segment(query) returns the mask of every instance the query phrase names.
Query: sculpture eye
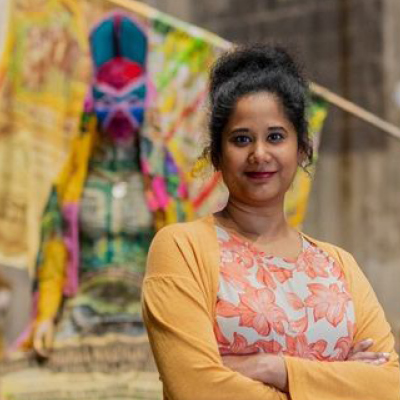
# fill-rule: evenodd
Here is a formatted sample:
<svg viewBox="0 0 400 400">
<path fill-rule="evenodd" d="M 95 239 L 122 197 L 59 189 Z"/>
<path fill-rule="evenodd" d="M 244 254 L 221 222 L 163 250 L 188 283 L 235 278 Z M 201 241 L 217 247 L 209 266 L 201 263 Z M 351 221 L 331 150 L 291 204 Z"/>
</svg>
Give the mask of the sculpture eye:
<svg viewBox="0 0 400 400">
<path fill-rule="evenodd" d="M 114 106 L 115 101 L 112 97 L 108 96 L 104 96 L 98 100 L 96 102 L 98 106 L 103 107 L 111 107 L 113 104 Z"/>
<path fill-rule="evenodd" d="M 127 99 L 127 103 L 131 106 L 135 106 L 139 103 L 139 99 L 135 96 L 132 96 Z"/>
</svg>

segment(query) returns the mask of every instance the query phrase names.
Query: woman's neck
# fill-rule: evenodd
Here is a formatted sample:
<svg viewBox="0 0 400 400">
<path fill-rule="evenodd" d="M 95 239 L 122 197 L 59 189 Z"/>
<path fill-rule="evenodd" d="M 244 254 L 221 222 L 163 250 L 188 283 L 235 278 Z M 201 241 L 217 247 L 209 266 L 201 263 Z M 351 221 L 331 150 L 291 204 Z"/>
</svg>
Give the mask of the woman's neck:
<svg viewBox="0 0 400 400">
<path fill-rule="evenodd" d="M 217 216 L 220 222 L 226 227 L 232 229 L 254 241 L 256 240 L 261 242 L 279 239 L 283 238 L 288 235 L 293 231 L 288 224 L 285 216 L 282 202 L 265 207 L 256 207 L 245 204 L 230 198 L 226 206 Z"/>
</svg>

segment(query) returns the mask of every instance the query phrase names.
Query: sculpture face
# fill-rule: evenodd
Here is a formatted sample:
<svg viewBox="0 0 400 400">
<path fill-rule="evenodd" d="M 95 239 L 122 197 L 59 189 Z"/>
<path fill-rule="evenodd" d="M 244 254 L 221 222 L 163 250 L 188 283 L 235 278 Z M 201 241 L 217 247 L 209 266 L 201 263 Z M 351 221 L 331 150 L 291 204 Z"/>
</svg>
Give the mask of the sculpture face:
<svg viewBox="0 0 400 400">
<path fill-rule="evenodd" d="M 93 89 L 94 110 L 97 116 L 102 132 L 108 134 L 112 140 L 119 142 L 125 142 L 135 136 L 142 125 L 144 117 L 144 104 L 146 93 L 146 88 L 144 72 L 141 66 L 137 63 L 125 59 L 121 57 L 117 57 L 102 66 L 96 76 L 96 80 Z"/>
<path fill-rule="evenodd" d="M 143 124 L 144 116 L 144 106 L 146 94 L 146 67 L 147 39 L 141 28 L 130 18 L 122 14 L 115 14 L 105 20 L 94 29 L 91 36 L 91 46 L 95 69 L 95 77 L 92 90 L 93 98 L 93 106 L 102 132 L 107 135 L 113 140 L 119 142 L 125 142 L 135 137 Z"/>
</svg>

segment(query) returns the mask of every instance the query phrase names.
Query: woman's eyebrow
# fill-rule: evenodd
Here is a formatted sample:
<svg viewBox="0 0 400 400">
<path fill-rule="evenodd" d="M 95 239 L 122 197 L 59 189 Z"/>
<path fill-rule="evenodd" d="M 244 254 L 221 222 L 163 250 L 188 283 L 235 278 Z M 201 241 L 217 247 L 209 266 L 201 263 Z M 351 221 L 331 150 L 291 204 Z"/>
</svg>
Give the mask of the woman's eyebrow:
<svg viewBox="0 0 400 400">
<path fill-rule="evenodd" d="M 243 127 L 237 127 L 230 131 L 229 131 L 228 135 L 230 136 L 236 134 L 250 133 L 251 131 L 251 129 Z M 274 131 L 278 130 L 282 131 L 287 132 L 287 130 L 284 126 L 278 125 L 276 126 L 270 126 L 266 129 L 269 131 L 276 130 Z"/>
<path fill-rule="evenodd" d="M 250 129 L 243 127 L 237 127 L 239 128 L 234 128 L 233 130 L 229 132 L 229 136 L 230 135 L 238 133 L 246 133 L 250 132 Z"/>
</svg>

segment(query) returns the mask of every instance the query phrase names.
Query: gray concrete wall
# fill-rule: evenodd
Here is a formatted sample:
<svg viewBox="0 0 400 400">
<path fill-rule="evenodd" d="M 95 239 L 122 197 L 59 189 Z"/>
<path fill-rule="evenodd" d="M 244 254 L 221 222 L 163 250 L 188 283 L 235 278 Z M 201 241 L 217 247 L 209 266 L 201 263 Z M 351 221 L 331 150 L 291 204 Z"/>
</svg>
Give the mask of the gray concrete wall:
<svg viewBox="0 0 400 400">
<path fill-rule="evenodd" d="M 379 294 L 383 299 L 389 315 L 392 320 L 397 336 L 398 343 L 400 343 L 400 222 L 400 142 L 392 139 L 388 143 L 387 149 L 381 158 L 382 169 L 381 174 L 382 185 L 383 189 L 380 198 L 383 203 L 382 219 L 378 214 L 375 222 L 380 225 L 381 243 L 385 243 L 384 249 L 387 249 L 386 257 L 382 265 L 385 270 L 386 282 L 382 282 L 379 287 Z M 383 92 L 384 116 L 395 125 L 400 126 L 400 2 L 396 0 L 386 0 L 383 9 L 383 68 L 384 81 Z M 380 282 L 379 276 L 380 268 L 376 267 L 371 270 L 370 277 L 375 282 Z"/>
</svg>

